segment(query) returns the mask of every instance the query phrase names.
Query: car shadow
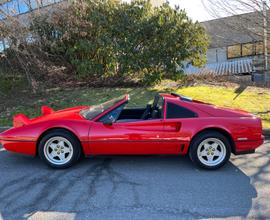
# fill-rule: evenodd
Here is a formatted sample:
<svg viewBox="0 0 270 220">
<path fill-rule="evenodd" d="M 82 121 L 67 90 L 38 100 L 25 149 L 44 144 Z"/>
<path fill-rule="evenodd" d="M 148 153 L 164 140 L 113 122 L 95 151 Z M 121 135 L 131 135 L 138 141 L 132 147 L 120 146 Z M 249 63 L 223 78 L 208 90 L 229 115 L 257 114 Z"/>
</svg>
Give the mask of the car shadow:
<svg viewBox="0 0 270 220">
<path fill-rule="evenodd" d="M 224 217 L 238 216 L 245 217 L 249 214 L 252 204 L 252 199 L 257 197 L 257 192 L 248 176 L 230 162 L 220 170 L 214 171 L 201 170 L 193 166 L 188 157 L 168 156 L 108 156 L 83 159 L 74 167 L 64 170 L 54 170 L 44 165 L 40 159 L 13 154 L 0 149 L 0 215 L 4 219 L 33 218 L 42 216 L 65 217 L 71 216 L 77 219 L 84 219 L 88 216 L 93 216 L 97 218 L 109 218 L 124 219 L 128 216 L 144 215 L 150 218 L 162 219 L 166 217 L 176 218 L 181 217 L 193 218 Z"/>
</svg>

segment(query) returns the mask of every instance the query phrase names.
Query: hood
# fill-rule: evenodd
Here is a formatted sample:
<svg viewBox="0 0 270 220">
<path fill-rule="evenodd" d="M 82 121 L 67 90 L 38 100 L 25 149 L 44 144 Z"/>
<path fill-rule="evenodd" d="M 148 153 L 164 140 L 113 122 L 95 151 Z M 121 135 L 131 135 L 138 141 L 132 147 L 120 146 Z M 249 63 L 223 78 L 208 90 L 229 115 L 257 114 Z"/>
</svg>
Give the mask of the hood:
<svg viewBox="0 0 270 220">
<path fill-rule="evenodd" d="M 13 117 L 13 126 L 16 127 L 20 127 L 24 125 L 33 124 L 31 123 L 36 123 L 48 120 L 57 119 L 83 119 L 80 114 L 79 114 L 81 110 L 88 107 L 89 106 L 81 106 L 63 109 L 64 110 L 55 111 L 49 107 L 47 106 L 42 106 L 41 110 L 42 116 L 41 116 L 34 118 L 31 119 L 26 116 L 23 114 L 19 114 Z"/>
</svg>

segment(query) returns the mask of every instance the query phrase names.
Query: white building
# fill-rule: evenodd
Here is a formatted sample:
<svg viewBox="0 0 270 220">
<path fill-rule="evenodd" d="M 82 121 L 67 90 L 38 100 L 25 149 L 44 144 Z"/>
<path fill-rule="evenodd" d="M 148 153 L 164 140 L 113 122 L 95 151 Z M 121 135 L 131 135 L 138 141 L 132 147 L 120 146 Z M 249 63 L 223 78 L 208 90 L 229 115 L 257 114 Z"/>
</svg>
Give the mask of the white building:
<svg viewBox="0 0 270 220">
<path fill-rule="evenodd" d="M 194 73 L 199 74 L 212 72 L 218 74 L 249 74 L 255 71 L 262 71 L 263 67 L 264 52 L 263 39 L 263 17 L 261 13 L 257 12 L 243 14 L 202 22 L 201 25 L 205 27 L 210 39 L 210 44 L 207 53 L 207 63 L 205 67 L 201 68 L 196 68 L 190 65 L 185 68 L 185 72 L 190 74 Z"/>
</svg>

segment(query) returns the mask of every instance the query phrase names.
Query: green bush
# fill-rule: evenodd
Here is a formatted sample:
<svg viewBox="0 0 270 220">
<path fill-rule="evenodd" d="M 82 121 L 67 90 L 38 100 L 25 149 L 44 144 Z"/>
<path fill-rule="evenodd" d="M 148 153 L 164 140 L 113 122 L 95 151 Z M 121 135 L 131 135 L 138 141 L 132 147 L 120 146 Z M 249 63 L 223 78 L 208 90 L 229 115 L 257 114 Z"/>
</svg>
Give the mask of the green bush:
<svg viewBox="0 0 270 220">
<path fill-rule="evenodd" d="M 16 77 L 12 76 L 12 77 L 0 75 L 0 94 L 7 94 L 12 91 L 16 90 L 18 90 L 16 91 L 27 88 L 24 86 L 27 85 L 27 82 L 25 78 L 21 77 Z"/>
<path fill-rule="evenodd" d="M 190 62 L 196 66 L 200 66 L 204 64 L 206 60 L 206 52 L 208 44 L 208 39 L 204 29 L 197 23 L 192 22 L 187 16 L 186 13 L 178 8 L 171 8 L 168 4 L 164 4 L 162 7 L 156 8 L 151 7 L 150 1 L 133 1 L 130 3 L 120 3 L 120 1 L 106 0 L 88 0 L 84 1 L 76 1 L 66 10 L 54 14 L 52 19 L 48 19 L 36 18 L 33 22 L 32 27 L 32 31 L 42 39 L 41 43 L 45 49 L 53 53 L 63 55 L 75 67 L 78 78 L 97 77 L 105 80 L 110 77 L 119 78 L 129 77 L 145 84 L 152 84 L 164 79 L 177 79 L 181 76 L 182 70 L 182 63 L 185 61 Z"/>
</svg>

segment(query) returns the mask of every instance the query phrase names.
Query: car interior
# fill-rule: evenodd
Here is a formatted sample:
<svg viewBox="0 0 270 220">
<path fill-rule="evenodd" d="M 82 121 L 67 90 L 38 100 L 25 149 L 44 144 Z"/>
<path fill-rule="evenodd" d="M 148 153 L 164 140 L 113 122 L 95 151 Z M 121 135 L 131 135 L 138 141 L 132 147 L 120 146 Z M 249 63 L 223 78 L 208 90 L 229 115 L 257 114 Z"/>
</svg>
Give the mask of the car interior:
<svg viewBox="0 0 270 220">
<path fill-rule="evenodd" d="M 158 119 L 163 117 L 163 105 L 164 101 L 162 96 L 156 95 L 153 104 L 147 104 L 145 108 L 125 108 L 125 107 L 127 103 L 124 104 L 118 107 L 110 112 L 104 116 L 98 121 L 103 122 L 129 122 L 145 120 Z"/>
</svg>

